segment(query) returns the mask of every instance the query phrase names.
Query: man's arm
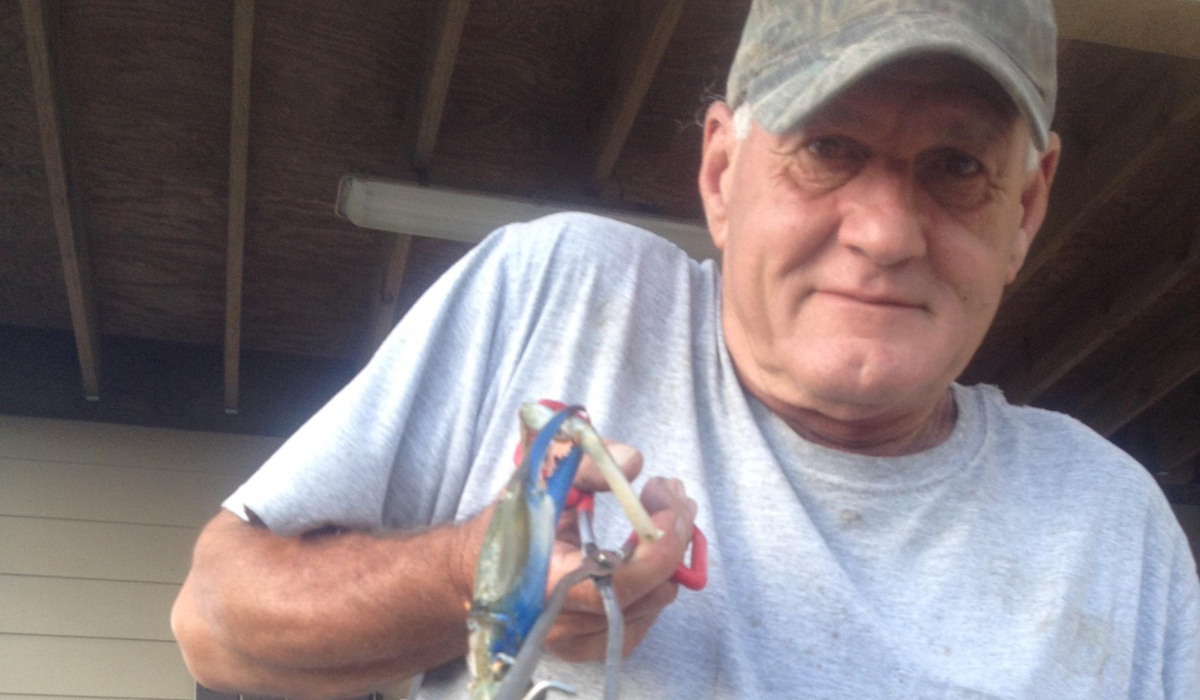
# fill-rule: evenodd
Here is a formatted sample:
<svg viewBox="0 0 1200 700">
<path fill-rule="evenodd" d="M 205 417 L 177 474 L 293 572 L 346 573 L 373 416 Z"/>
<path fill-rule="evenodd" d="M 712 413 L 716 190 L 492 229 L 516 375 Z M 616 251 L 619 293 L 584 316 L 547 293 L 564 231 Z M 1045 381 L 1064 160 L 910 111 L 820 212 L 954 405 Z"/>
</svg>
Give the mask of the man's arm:
<svg viewBox="0 0 1200 700">
<path fill-rule="evenodd" d="M 331 697 L 359 693 L 462 655 L 466 648 L 466 605 L 471 595 L 475 563 L 490 510 L 465 523 L 407 535 L 379 536 L 355 532 L 316 533 L 300 537 L 282 537 L 224 511 L 207 524 L 196 545 L 192 568 L 172 611 L 172 626 L 190 670 L 200 683 L 213 688 L 294 697 Z"/>
<path fill-rule="evenodd" d="M 492 508 L 465 522 L 410 534 L 385 536 L 353 532 L 314 533 L 301 537 L 284 537 L 223 511 L 207 525 L 196 544 L 192 568 L 172 611 L 172 625 L 190 671 L 201 684 L 215 689 L 292 697 L 345 697 L 363 693 L 465 654 L 467 606 L 474 586 L 475 565 Z M 665 536 L 652 544 L 643 543 L 614 576 L 614 586 L 625 616 L 627 654 L 643 638 L 661 610 L 674 599 L 678 586 L 669 580 L 688 548 L 696 507 L 678 480 L 649 479 L 640 498 Z M 548 639 L 548 649 L 566 659 L 579 661 L 603 659 L 606 624 L 602 600 L 589 584 L 574 587 Z M 570 542 L 558 542 L 549 573 L 548 589 L 578 564 L 580 553 Z M 588 458 L 583 461 L 575 484 L 586 490 L 604 490 L 606 485 Z M 632 450 L 621 451 L 621 468 L 631 477 L 641 469 L 641 455 Z"/>
</svg>

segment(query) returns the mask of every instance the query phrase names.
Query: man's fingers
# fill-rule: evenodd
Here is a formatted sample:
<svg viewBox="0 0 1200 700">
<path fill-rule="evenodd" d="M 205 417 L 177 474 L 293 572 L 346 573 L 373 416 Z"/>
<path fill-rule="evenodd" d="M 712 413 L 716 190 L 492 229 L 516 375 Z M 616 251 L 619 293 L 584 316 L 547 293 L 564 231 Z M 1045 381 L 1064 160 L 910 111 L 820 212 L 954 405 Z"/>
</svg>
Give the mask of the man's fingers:
<svg viewBox="0 0 1200 700">
<path fill-rule="evenodd" d="M 674 601 L 678 593 L 678 585 L 668 580 L 663 580 L 636 598 L 631 598 L 613 588 L 624 615 L 627 619 L 641 617 L 651 611 L 659 609 Z M 560 617 L 568 615 L 604 617 L 603 601 L 598 591 L 589 581 L 585 581 L 574 588 L 564 604 Z"/>
<path fill-rule="evenodd" d="M 648 480 L 643 490 L 640 498 L 642 503 L 651 514 L 666 510 L 671 510 L 686 517 L 688 531 L 695 518 L 697 510 L 697 504 L 687 496 L 683 481 L 673 478 L 654 477 Z"/>
<path fill-rule="evenodd" d="M 626 621 L 636 620 L 649 616 L 657 616 L 660 611 L 675 600 L 679 591 L 679 585 L 669 581 L 664 581 L 636 600 L 629 603 L 623 607 L 623 613 Z"/>
<path fill-rule="evenodd" d="M 581 634 L 547 639 L 546 648 L 556 656 L 570 662 L 600 661 L 605 657 L 608 631 L 606 626 Z M 653 612 L 635 619 L 626 618 L 624 627 L 622 656 L 627 658 L 644 638 L 661 612 L 661 608 Z"/>
<path fill-rule="evenodd" d="M 652 514 L 651 518 L 657 528 L 663 532 L 663 537 L 654 542 L 640 542 L 632 554 L 614 573 L 613 583 L 617 598 L 623 608 L 627 608 L 669 580 L 678 565 L 683 562 L 690 541 L 696 510 L 696 503 L 688 498 L 679 480 L 656 477 L 649 480 L 642 494 L 642 500 Z M 601 612 L 602 605 L 599 595 L 591 584 L 581 583 L 574 588 L 565 605 L 565 609 L 583 612 Z M 579 563 L 581 554 L 561 541 L 555 544 L 554 570 L 568 571 Z M 570 532 L 560 532 L 560 536 L 570 535 Z"/>
<path fill-rule="evenodd" d="M 648 480 L 639 499 L 649 512 L 655 527 L 663 533 L 656 541 L 641 541 L 628 559 L 612 574 L 612 585 L 625 622 L 624 653 L 628 654 L 644 637 L 662 610 L 676 598 L 679 586 L 671 580 L 677 566 L 683 561 L 692 535 L 697 505 L 686 493 L 680 480 L 656 477 Z M 601 597 L 592 582 L 586 581 L 573 587 L 546 641 L 547 650 L 562 658 L 577 661 L 602 659 L 605 653 L 608 626 Z M 640 471 L 643 457 L 635 449 L 619 443 L 609 443 L 610 453 L 630 479 Z M 606 485 L 590 459 L 585 459 L 575 480 L 576 487 L 587 490 L 607 490 Z M 557 542 L 551 571 L 566 571 L 578 564 L 581 552 L 563 541 Z M 560 537 L 573 533 L 560 529 Z"/>
<path fill-rule="evenodd" d="M 602 613 L 568 611 L 564 609 L 560 614 L 546 641 L 546 648 L 556 655 L 570 661 L 596 660 L 603 657 L 606 647 L 608 624 L 606 616 Z M 676 584 L 664 583 L 649 594 L 623 610 L 624 628 L 624 655 L 628 655 L 634 647 L 645 635 L 664 607 L 674 599 L 678 589 Z"/>
<path fill-rule="evenodd" d="M 624 605 L 640 599 L 672 576 L 677 566 L 683 561 L 687 548 L 692 526 L 690 516 L 670 510 L 665 510 L 652 514 L 652 520 L 656 527 L 663 532 L 663 536 L 653 543 L 641 541 L 627 561 L 614 573 L 613 581 L 618 600 Z"/>
<path fill-rule="evenodd" d="M 697 505 L 688 497 L 679 479 L 649 478 L 640 498 L 651 514 L 651 518 L 656 528 L 663 532 L 663 536 L 654 542 L 641 541 L 632 554 L 613 574 L 613 586 L 621 606 L 625 608 L 640 600 L 670 579 L 678 565 L 683 562 L 690 542 Z M 602 610 L 601 599 L 592 586 L 581 584 L 576 586 L 566 603 L 565 609 L 586 612 L 598 612 Z M 561 538 L 555 545 L 551 569 L 564 572 L 573 569 L 580 562 L 581 553 Z M 640 454 L 628 447 L 628 463 L 640 463 Z M 560 537 L 574 536 L 569 530 L 560 532 Z M 558 578 L 552 576 L 551 585 Z"/>
<path fill-rule="evenodd" d="M 626 623 L 650 616 L 656 616 L 664 607 L 675 599 L 678 589 L 678 584 L 665 583 L 650 594 L 635 602 L 623 610 L 623 617 Z M 562 623 L 577 633 L 589 633 L 601 631 L 607 627 L 607 616 L 602 612 L 568 610 L 564 608 L 560 613 L 556 621 Z"/>
<path fill-rule="evenodd" d="M 661 612 L 661 608 L 651 614 L 639 618 L 626 625 L 623 638 L 623 657 L 628 657 L 639 643 L 640 644 L 651 628 Z"/>
</svg>

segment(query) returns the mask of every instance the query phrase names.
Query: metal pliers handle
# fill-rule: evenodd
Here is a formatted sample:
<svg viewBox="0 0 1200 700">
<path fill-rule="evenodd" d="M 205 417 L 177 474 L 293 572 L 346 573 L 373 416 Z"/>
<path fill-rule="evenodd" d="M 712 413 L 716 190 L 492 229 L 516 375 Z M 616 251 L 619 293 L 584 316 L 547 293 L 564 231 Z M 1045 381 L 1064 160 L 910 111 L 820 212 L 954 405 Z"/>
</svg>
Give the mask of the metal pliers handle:
<svg viewBox="0 0 1200 700">
<path fill-rule="evenodd" d="M 690 590 L 698 591 L 704 588 L 707 582 L 707 539 L 699 527 L 694 525 L 691 542 L 689 562 L 678 564 L 670 580 Z M 592 493 L 580 491 L 573 487 L 568 492 L 565 506 L 575 508 L 580 517 L 581 523 L 586 513 L 590 525 L 591 515 L 594 505 Z M 635 533 L 631 537 L 627 546 L 631 549 L 639 543 L 639 536 Z M 581 541 L 586 541 L 585 537 L 581 532 Z"/>
<path fill-rule="evenodd" d="M 618 694 L 619 670 L 623 641 L 623 616 L 612 589 L 612 574 L 624 561 L 624 552 L 594 549 L 585 555 L 580 566 L 559 580 L 507 672 L 493 700 L 531 700 L 549 688 L 573 695 L 577 693 L 570 686 L 555 682 L 542 682 L 530 687 L 533 673 L 544 652 L 546 639 L 566 600 L 570 588 L 589 578 L 593 580 L 603 600 L 608 627 L 608 640 L 606 646 L 606 700 L 615 700 Z"/>
</svg>

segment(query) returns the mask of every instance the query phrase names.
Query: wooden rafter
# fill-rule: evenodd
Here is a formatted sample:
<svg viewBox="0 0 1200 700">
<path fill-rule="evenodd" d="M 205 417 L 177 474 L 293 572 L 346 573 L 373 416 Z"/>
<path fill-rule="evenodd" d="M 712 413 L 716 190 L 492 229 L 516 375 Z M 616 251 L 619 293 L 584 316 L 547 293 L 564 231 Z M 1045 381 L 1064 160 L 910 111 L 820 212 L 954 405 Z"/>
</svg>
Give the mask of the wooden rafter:
<svg viewBox="0 0 1200 700">
<path fill-rule="evenodd" d="M 428 45 L 424 60 L 424 71 L 418 106 L 416 138 L 412 158 L 412 168 L 419 173 L 426 173 L 431 163 L 460 42 L 471 0 L 441 0 L 438 5 L 432 41 Z M 365 354 L 367 358 L 379 347 L 395 323 L 396 303 L 407 262 L 411 236 L 403 233 L 380 234 L 381 259 L 381 282 L 373 302 L 369 320 Z"/>
<path fill-rule="evenodd" d="M 32 76 L 33 92 L 38 118 L 49 198 L 60 254 L 85 396 L 89 400 L 99 400 L 99 331 L 86 233 L 81 222 L 78 194 L 70 178 L 70 165 L 65 142 L 66 126 L 57 93 L 54 58 L 49 47 L 54 35 L 43 0 L 22 0 L 25 35 Z"/>
<path fill-rule="evenodd" d="M 1140 366 L 1137 371 L 1115 373 L 1108 382 L 1079 399 L 1075 412 L 1078 417 L 1102 435 L 1109 436 L 1136 418 L 1185 382 L 1200 374 L 1200 325 L 1193 316 L 1174 325 L 1161 328 L 1139 348 Z"/>
<path fill-rule="evenodd" d="M 439 4 L 436 26 L 426 54 L 424 76 L 421 86 L 417 123 L 417 134 L 413 157 L 413 168 L 419 172 L 424 172 L 429 167 L 435 145 L 459 45 L 468 10 L 469 0 L 442 0 Z"/>
<path fill-rule="evenodd" d="M 1200 60 L 1200 33 L 1195 30 L 1200 24 L 1200 3 L 1179 0 L 1139 0 L 1133 3 L 1126 0 L 1055 0 L 1060 36 L 1068 38 Z"/>
<path fill-rule="evenodd" d="M 254 8 L 254 0 L 236 0 L 234 10 L 231 113 L 230 130 L 229 175 L 224 356 L 224 405 L 227 413 L 237 413 L 239 399 L 239 386 L 246 199 L 247 187 L 251 68 Z"/>
<path fill-rule="evenodd" d="M 1142 459 L 1164 481 L 1174 483 L 1188 483 L 1196 477 L 1195 468 L 1200 452 L 1200 406 L 1196 403 L 1200 395 L 1200 376 L 1175 391 L 1148 411 L 1126 430 L 1117 436 L 1117 444 L 1125 447 L 1130 434 L 1141 441 L 1130 453 Z"/>
<path fill-rule="evenodd" d="M 419 173 L 426 173 L 432 160 L 459 45 L 471 0 L 442 0 L 438 5 L 432 41 L 428 44 L 424 60 L 424 70 L 418 106 L 416 138 L 412 158 L 412 168 Z M 396 304 L 407 264 L 411 236 L 403 233 L 380 233 L 378 238 L 380 253 L 380 282 L 372 302 L 363 357 L 364 363 L 382 343 L 395 324 Z"/>
<path fill-rule="evenodd" d="M 397 301 L 404 277 L 407 264 L 412 237 L 408 235 L 380 232 L 378 238 L 382 271 L 377 294 L 373 300 L 369 323 L 369 333 L 364 354 L 364 362 L 374 353 L 386 338 L 396 323 Z"/>
<path fill-rule="evenodd" d="M 1164 160 L 1189 151 L 1200 130 L 1200 82 L 1192 77 L 1182 79 L 1181 90 L 1188 97 L 1163 122 L 1161 105 L 1147 103 L 1135 106 L 1122 121 L 1124 127 L 1090 149 L 1085 162 L 1075 169 L 1079 176 L 1072 181 L 1060 181 L 1042 230 L 1017 277 L 1008 289 L 1009 296 L 1026 283 L 1105 207 L 1120 196 L 1124 190 Z"/>
<path fill-rule="evenodd" d="M 1172 504 L 1200 505 L 1200 417 L 1192 407 L 1183 407 L 1190 417 L 1175 425 L 1168 433 L 1155 430 L 1163 440 L 1156 454 L 1159 483 Z M 1174 395 L 1167 402 L 1177 409 L 1195 396 L 1194 392 L 1190 397 L 1178 397 Z"/>
<path fill-rule="evenodd" d="M 1200 273 L 1200 230 L 1190 223 L 1180 224 L 1180 218 L 1187 219 L 1194 193 L 1185 188 L 1175 192 L 1169 201 L 1159 205 L 1138 225 L 1141 230 L 1155 232 L 1157 258 L 1153 262 L 1131 266 L 1124 261 L 1122 267 L 1133 267 L 1137 273 L 1113 295 L 1104 293 L 1118 273 L 1115 269 L 1108 274 L 1099 270 L 1091 279 L 1092 284 L 1082 283 L 1073 287 L 1043 313 L 1046 318 L 1064 320 L 1054 326 L 1052 346 L 1036 352 L 1032 363 L 1014 369 L 997 380 L 1011 400 L 1018 403 L 1030 403 L 1119 332 L 1118 331 L 1174 288 Z M 1169 245 L 1171 239 L 1178 241 L 1181 245 Z"/>
<path fill-rule="evenodd" d="M 1173 433 L 1163 446 L 1159 455 L 1163 469 L 1170 471 L 1180 470 L 1200 456 L 1200 421 L 1193 420 L 1187 429 L 1181 429 Z M 1195 474 L 1191 474 L 1192 478 L 1195 479 Z"/>
<path fill-rule="evenodd" d="M 595 157 L 589 177 L 588 188 L 598 192 L 610 176 L 652 82 L 681 15 L 686 0 L 654 0 L 644 15 L 638 31 L 626 48 L 618 49 L 617 54 L 627 56 L 617 92 L 607 106 L 600 125 L 594 147 Z"/>
<path fill-rule="evenodd" d="M 1173 441 L 1162 452 L 1164 469 L 1174 473 L 1182 473 L 1179 481 L 1192 481 L 1196 479 L 1197 471 L 1195 467 L 1195 461 L 1200 455 L 1200 428 L 1194 426 L 1192 431 L 1178 433 Z"/>
</svg>

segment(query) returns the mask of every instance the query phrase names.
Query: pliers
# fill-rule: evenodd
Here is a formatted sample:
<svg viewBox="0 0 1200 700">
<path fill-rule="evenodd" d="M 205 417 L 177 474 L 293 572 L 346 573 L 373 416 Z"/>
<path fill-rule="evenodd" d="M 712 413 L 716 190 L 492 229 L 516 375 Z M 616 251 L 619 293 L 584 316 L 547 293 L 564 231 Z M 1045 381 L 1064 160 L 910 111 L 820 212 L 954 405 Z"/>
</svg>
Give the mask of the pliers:
<svg viewBox="0 0 1200 700">
<path fill-rule="evenodd" d="M 620 665 L 623 653 L 624 620 L 612 583 L 612 575 L 630 556 L 637 543 L 636 533 L 620 550 L 602 549 L 596 541 L 593 525 L 594 511 L 593 493 L 579 491 L 572 486 L 565 505 L 576 509 L 578 530 L 584 558 L 579 566 L 559 581 L 509 669 L 494 700 L 531 700 L 547 690 L 556 690 L 572 695 L 577 694 L 571 686 L 555 681 L 542 681 L 530 686 L 533 672 L 545 649 L 545 641 L 549 631 L 565 603 L 570 588 L 588 578 L 592 580 L 603 602 L 608 629 L 605 659 L 605 700 L 617 700 L 619 693 Z M 705 586 L 707 577 L 706 540 L 698 527 L 693 529 L 691 563 L 687 566 L 680 564 L 671 579 L 690 590 L 700 590 Z"/>
<path fill-rule="evenodd" d="M 508 668 L 493 700 L 531 700 L 551 689 L 575 695 L 574 688 L 556 681 L 542 681 L 530 686 L 532 675 L 544 651 L 546 637 L 565 603 L 570 588 L 588 578 L 592 580 L 603 602 L 608 630 L 605 661 L 605 700 L 616 700 L 619 692 L 619 675 L 624 633 L 623 615 L 613 590 L 612 575 L 631 555 L 638 542 L 636 532 L 620 550 L 602 549 L 596 541 L 593 527 L 594 509 L 593 494 L 569 487 L 564 505 L 575 510 L 583 558 L 579 566 L 558 582 Z M 707 575 L 707 542 L 699 527 L 693 529 L 690 565 L 679 564 L 671 579 L 690 590 L 699 590 L 705 586 Z M 581 436 L 592 445 L 584 444 L 585 451 L 613 462 L 595 434 L 589 427 Z M 566 409 L 565 405 L 550 399 L 537 402 L 545 409 L 558 412 Z M 647 514 L 642 510 L 643 529 L 649 528 L 649 533 L 655 532 Z M 520 462 L 521 450 L 519 445 L 514 461 Z M 616 470 L 616 464 L 612 463 L 609 469 Z"/>
<path fill-rule="evenodd" d="M 592 525 L 592 496 L 573 489 L 567 503 L 575 506 L 578 512 L 578 528 L 584 555 L 580 565 L 558 582 L 508 670 L 494 700 L 525 700 L 539 697 L 541 693 L 551 688 L 574 696 L 575 690 L 568 685 L 554 681 L 542 681 L 530 686 L 533 672 L 544 651 L 546 636 L 564 606 L 570 588 L 590 577 L 597 589 L 603 602 L 608 629 L 605 664 L 606 671 L 605 700 L 616 700 L 618 693 L 619 673 L 623 641 L 623 615 L 612 588 L 612 575 L 623 563 L 632 550 L 632 543 L 621 550 L 600 549 L 595 540 Z"/>
<path fill-rule="evenodd" d="M 691 590 L 698 591 L 705 587 L 707 580 L 707 539 L 698 526 L 694 526 L 692 534 L 690 564 L 679 564 L 671 580 Z M 581 542 L 595 541 L 591 534 L 591 521 L 593 509 L 592 493 L 583 492 L 572 486 L 568 491 L 565 506 L 575 508 L 580 517 Z M 541 399 L 536 403 L 553 411 L 560 411 L 567 408 L 567 404 L 551 399 Z M 639 538 L 636 529 L 627 546 L 630 551 L 637 545 Z M 583 534 L 583 516 L 586 512 L 588 535 Z M 519 463 L 521 451 L 519 445 L 513 461 Z"/>
</svg>

